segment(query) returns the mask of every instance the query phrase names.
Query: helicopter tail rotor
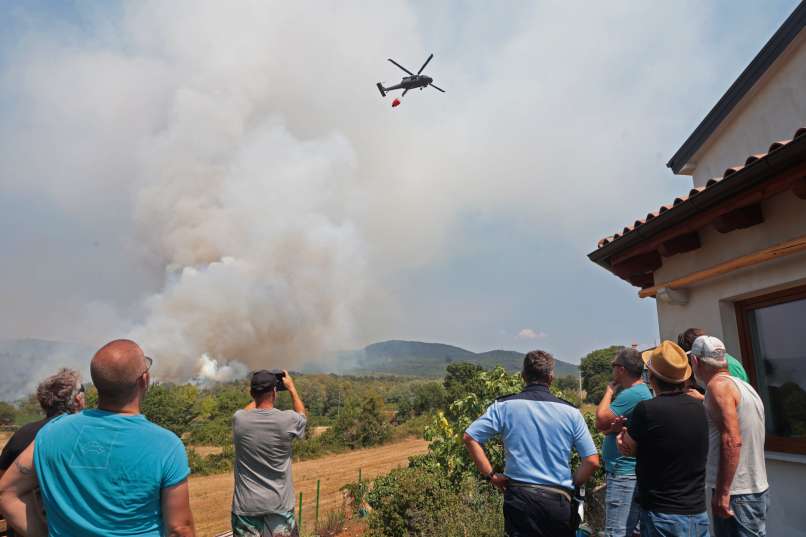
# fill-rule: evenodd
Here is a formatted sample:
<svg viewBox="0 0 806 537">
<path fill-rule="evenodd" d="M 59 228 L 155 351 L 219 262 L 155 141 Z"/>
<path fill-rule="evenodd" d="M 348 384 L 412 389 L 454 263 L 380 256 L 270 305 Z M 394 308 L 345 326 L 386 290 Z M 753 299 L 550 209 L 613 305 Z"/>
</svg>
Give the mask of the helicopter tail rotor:
<svg viewBox="0 0 806 537">
<path fill-rule="evenodd" d="M 386 97 L 386 92 L 381 82 L 377 83 L 377 87 L 380 92 L 382 96 L 382 97 Z"/>
</svg>

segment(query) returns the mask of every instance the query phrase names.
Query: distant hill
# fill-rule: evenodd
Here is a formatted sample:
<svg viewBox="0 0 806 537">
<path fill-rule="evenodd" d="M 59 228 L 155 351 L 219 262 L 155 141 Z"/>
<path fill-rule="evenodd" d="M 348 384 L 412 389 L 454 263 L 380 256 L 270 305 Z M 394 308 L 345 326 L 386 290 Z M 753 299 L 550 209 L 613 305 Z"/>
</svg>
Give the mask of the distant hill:
<svg viewBox="0 0 806 537">
<path fill-rule="evenodd" d="M 322 359 L 301 367 L 303 372 L 321 372 L 358 375 L 378 374 L 429 377 L 440 377 L 444 375 L 448 364 L 455 362 L 472 362 L 487 368 L 491 368 L 499 365 L 510 371 L 520 371 L 524 353 L 504 350 L 494 350 L 481 353 L 476 353 L 448 344 L 393 340 L 372 344 L 360 350 L 333 353 Z M 85 379 L 89 380 L 89 362 L 95 350 L 85 345 L 74 343 L 36 339 L 0 340 L 0 401 L 13 401 L 33 393 L 38 382 L 63 366 L 79 370 Z M 557 360 L 556 371 L 558 376 L 577 374 L 578 366 Z"/>
<path fill-rule="evenodd" d="M 499 365 L 510 371 L 517 371 L 521 370 L 524 353 L 505 350 L 494 350 L 481 353 L 475 353 L 459 347 L 440 343 L 431 343 L 412 341 L 391 340 L 372 344 L 361 350 L 335 353 L 334 369 L 340 373 L 363 374 L 372 373 L 434 377 L 444 376 L 448 364 L 455 362 L 467 362 L 474 363 L 486 368 L 491 368 Z M 576 375 L 578 370 L 576 365 L 557 360 L 556 371 L 557 376 Z M 320 365 L 310 365 L 314 369 L 329 369 Z"/>
</svg>

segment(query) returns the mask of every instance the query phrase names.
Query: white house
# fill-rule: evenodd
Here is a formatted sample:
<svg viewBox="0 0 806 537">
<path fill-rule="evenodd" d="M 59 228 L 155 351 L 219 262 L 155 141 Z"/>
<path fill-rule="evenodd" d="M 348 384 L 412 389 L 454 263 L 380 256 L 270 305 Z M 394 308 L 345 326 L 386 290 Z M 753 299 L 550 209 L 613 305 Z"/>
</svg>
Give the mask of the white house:
<svg viewBox="0 0 806 537">
<path fill-rule="evenodd" d="M 618 232 L 601 240 L 588 258 L 640 289 L 640 296 L 656 300 L 661 338 L 676 341 L 678 334 L 690 327 L 700 327 L 724 340 L 730 353 L 740 358 L 765 404 L 767 425 L 766 457 L 771 499 L 768 528 L 771 536 L 806 535 L 806 30 L 806 0 L 799 5 L 670 160 L 668 164 L 675 174 L 692 176 L 693 184 L 688 193 L 638 218 Z"/>
</svg>

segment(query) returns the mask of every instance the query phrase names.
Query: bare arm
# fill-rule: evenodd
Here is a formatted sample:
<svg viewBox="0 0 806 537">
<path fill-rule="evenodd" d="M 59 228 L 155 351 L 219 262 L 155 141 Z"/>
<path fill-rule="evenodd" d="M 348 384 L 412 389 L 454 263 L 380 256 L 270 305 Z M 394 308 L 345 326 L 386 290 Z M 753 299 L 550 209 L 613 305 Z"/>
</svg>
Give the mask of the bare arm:
<svg viewBox="0 0 806 537">
<path fill-rule="evenodd" d="M 302 400 L 297 391 L 293 380 L 286 370 L 285 372 L 284 370 L 285 376 L 283 379 L 283 383 L 287 389 L 291 398 L 292 402 L 293 410 L 299 414 L 306 415 L 306 411 Z"/>
<path fill-rule="evenodd" d="M 20 455 L 0 479 L 0 509 L 10 526 L 19 534 L 26 537 L 38 537 L 47 535 L 47 528 L 42 516 L 42 510 L 35 493 L 38 484 L 33 463 L 34 443 L 32 443 Z"/>
<path fill-rule="evenodd" d="M 599 454 L 593 454 L 583 459 L 573 478 L 574 486 L 582 486 L 590 479 L 593 474 L 600 466 Z"/>
<path fill-rule="evenodd" d="M 739 395 L 730 380 L 714 379 L 708 386 L 709 395 L 708 410 L 720 431 L 720 454 L 715 493 L 712 499 L 712 505 L 715 515 L 724 518 L 733 516 L 730 506 L 730 490 L 739 460 L 742 441 L 737 411 L 738 399 Z"/>
<path fill-rule="evenodd" d="M 599 432 L 604 433 L 609 433 L 612 426 L 617 417 L 610 407 L 615 390 L 613 383 L 612 382 L 607 385 L 603 396 L 596 410 L 596 427 Z"/>
<path fill-rule="evenodd" d="M 625 427 L 617 438 L 617 445 L 618 449 L 623 456 L 635 457 L 637 452 L 637 442 L 629 435 L 629 431 Z"/>
<path fill-rule="evenodd" d="M 161 494 L 161 501 L 163 521 L 167 537 L 195 537 L 195 531 L 192 513 L 190 508 L 188 482 L 185 480 L 174 486 L 162 489 Z"/>
<path fill-rule="evenodd" d="M 463 440 L 467 449 L 477 468 L 481 474 L 487 477 L 493 472 L 493 468 L 481 444 L 466 433 L 464 433 Z M 507 478 L 499 474 L 495 474 L 490 477 L 491 483 L 500 490 L 505 490 Z"/>
</svg>

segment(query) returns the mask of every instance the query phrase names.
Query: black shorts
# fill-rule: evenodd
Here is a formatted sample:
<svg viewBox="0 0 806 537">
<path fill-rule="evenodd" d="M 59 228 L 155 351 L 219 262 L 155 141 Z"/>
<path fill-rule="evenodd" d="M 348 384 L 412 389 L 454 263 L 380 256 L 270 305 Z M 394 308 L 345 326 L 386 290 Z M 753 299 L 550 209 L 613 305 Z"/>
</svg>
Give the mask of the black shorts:
<svg viewBox="0 0 806 537">
<path fill-rule="evenodd" d="M 575 537 L 576 525 L 572 519 L 572 509 L 569 500 L 563 495 L 553 491 L 535 488 L 518 487 L 508 486 L 504 494 L 504 504 L 503 509 L 505 521 L 505 532 L 508 537 Z"/>
</svg>

